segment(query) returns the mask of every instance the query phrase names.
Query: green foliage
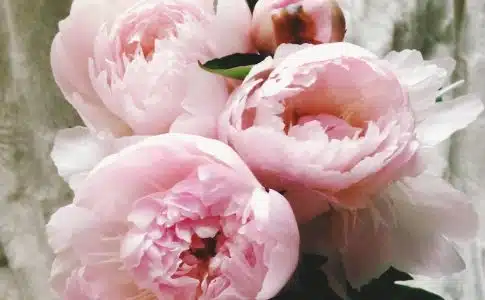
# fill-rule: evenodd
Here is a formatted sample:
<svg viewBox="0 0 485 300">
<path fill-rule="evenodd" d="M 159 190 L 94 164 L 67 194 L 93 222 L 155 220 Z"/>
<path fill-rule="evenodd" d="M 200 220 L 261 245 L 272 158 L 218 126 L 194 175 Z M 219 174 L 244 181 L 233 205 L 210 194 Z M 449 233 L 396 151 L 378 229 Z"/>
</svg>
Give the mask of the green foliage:
<svg viewBox="0 0 485 300">
<path fill-rule="evenodd" d="M 200 66 L 205 70 L 209 72 L 217 74 L 230 78 L 242 80 L 245 78 L 250 71 L 252 67 L 265 59 L 265 56 L 258 54 L 251 53 L 247 54 L 238 53 L 230 55 L 224 57 L 211 60 L 203 64 L 199 63 Z"/>
<path fill-rule="evenodd" d="M 325 258 L 313 255 L 303 255 L 293 278 L 285 289 L 277 296 L 272 299 L 275 300 L 343 300 L 332 291 L 323 272 L 319 270 L 321 265 L 325 262 Z M 409 274 L 391 268 L 377 279 L 373 280 L 358 291 L 348 286 L 348 296 L 350 300 L 378 300 L 382 299 L 389 300 L 443 300 L 442 298 L 426 291 L 399 285 L 394 282 L 401 281 L 413 280 Z"/>
</svg>

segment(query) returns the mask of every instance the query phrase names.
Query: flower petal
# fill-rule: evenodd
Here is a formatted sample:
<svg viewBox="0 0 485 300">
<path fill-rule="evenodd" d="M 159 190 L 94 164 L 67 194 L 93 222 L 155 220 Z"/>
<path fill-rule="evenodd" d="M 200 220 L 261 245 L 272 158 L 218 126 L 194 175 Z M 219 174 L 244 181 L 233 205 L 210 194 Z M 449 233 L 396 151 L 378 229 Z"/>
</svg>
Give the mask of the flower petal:
<svg viewBox="0 0 485 300">
<path fill-rule="evenodd" d="M 268 269 L 261 291 L 258 294 L 258 299 L 267 299 L 274 296 L 283 287 L 282 283 L 287 282 L 295 269 L 298 261 L 299 251 L 299 239 L 298 228 L 290 206 L 286 199 L 277 192 L 270 190 L 269 194 L 264 195 L 267 199 L 268 203 L 268 214 L 266 220 L 260 220 L 266 234 L 272 237 L 272 240 L 279 241 L 267 254 L 269 260 L 267 265 Z M 262 191 L 258 197 L 263 197 Z M 258 199 L 259 202 L 264 199 Z"/>
<path fill-rule="evenodd" d="M 410 273 L 433 277 L 438 277 L 462 271 L 465 267 L 465 263 L 460 255 L 457 251 L 454 244 L 445 238 L 439 235 L 413 231 L 411 235 L 408 228 L 402 228 L 402 230 L 393 230 L 393 266 L 400 270 Z"/>
<path fill-rule="evenodd" d="M 234 0 L 230 1 L 218 0 L 217 5 L 216 20 L 214 21 L 212 29 L 216 37 L 217 45 L 213 46 L 216 56 L 223 56 L 239 52 L 248 52 L 251 50 L 249 46 L 250 44 L 249 29 L 251 22 L 251 13 L 245 0 Z"/>
<path fill-rule="evenodd" d="M 288 56 L 277 68 L 277 70 L 284 68 L 293 68 L 314 62 L 323 62 L 329 60 L 347 57 L 360 58 L 358 57 L 374 59 L 378 57 L 375 54 L 363 48 L 353 44 L 344 42 L 339 42 L 337 43 L 323 44 L 307 47 Z"/>
<path fill-rule="evenodd" d="M 72 244 L 71 239 L 78 233 L 94 227 L 97 222 L 96 217 L 88 210 L 72 205 L 63 207 L 54 213 L 51 218 L 46 227 L 47 233 L 49 238 L 48 240 L 55 253 L 61 252 L 67 249 Z"/>
<path fill-rule="evenodd" d="M 434 106 L 426 111 L 422 112 L 421 119 L 418 123 L 416 130 L 418 139 L 426 146 L 434 146 L 450 137 L 453 133 L 466 127 L 476 119 L 480 115 L 484 108 L 483 104 L 479 98 L 473 95 L 466 95 L 450 101 L 435 104 Z"/>
<path fill-rule="evenodd" d="M 94 166 L 105 157 L 136 141 L 143 139 L 143 137 L 136 136 L 132 137 L 125 137 L 117 139 L 107 134 L 95 134 L 85 127 L 75 127 L 61 130 L 57 133 L 51 155 L 53 161 L 57 168 L 59 174 L 70 186 L 74 190 L 83 180 Z"/>
<path fill-rule="evenodd" d="M 84 97 L 77 93 L 73 93 L 72 95 L 66 95 L 67 101 L 74 107 L 85 124 L 91 129 L 99 131 L 109 131 L 118 136 L 130 135 L 132 133 L 132 129 L 123 121 L 116 116 L 100 103 L 88 101 Z"/>
<path fill-rule="evenodd" d="M 399 183 L 391 188 L 391 197 L 395 199 L 399 198 L 399 201 L 393 201 L 396 206 L 396 210 L 399 215 L 400 223 L 411 224 L 421 231 L 437 232 L 456 240 L 465 240 L 475 237 L 478 229 L 478 217 L 474 207 L 465 194 L 455 189 L 443 179 L 432 175 L 423 174 L 417 177 L 411 177 L 405 178 Z"/>
<path fill-rule="evenodd" d="M 419 112 L 432 106 L 435 102 L 437 90 L 442 87 L 446 79 L 450 76 L 455 64 L 454 60 L 450 58 L 445 58 L 432 61 L 425 61 L 419 51 L 406 49 L 400 52 L 391 51 L 385 58 L 391 65 L 401 83 L 407 90 L 412 108 L 415 112 Z"/>
</svg>

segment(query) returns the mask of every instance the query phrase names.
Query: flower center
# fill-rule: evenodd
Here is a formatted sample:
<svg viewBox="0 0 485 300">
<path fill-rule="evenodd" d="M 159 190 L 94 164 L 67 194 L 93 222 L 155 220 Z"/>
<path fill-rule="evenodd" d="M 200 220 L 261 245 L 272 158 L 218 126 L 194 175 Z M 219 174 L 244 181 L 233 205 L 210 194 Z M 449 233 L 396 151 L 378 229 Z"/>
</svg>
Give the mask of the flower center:
<svg viewBox="0 0 485 300">
<path fill-rule="evenodd" d="M 152 292 L 148 290 L 143 290 L 141 293 L 130 299 L 135 300 L 157 300 L 157 299 L 156 295 Z"/>
<path fill-rule="evenodd" d="M 200 238 L 196 233 L 192 237 L 189 249 L 181 253 L 180 258 L 182 262 L 173 277 L 174 278 L 185 276 L 199 280 L 196 293 L 198 297 L 203 294 L 202 286 L 205 281 L 208 285 L 218 274 L 218 263 L 214 264 L 212 260 L 218 253 L 221 247 L 224 243 L 226 239 L 219 231 L 214 237 L 204 238 Z"/>
<path fill-rule="evenodd" d="M 194 235 L 192 244 L 190 249 L 188 250 L 187 251 L 194 256 L 200 261 L 204 261 L 209 259 L 215 256 L 216 254 L 217 237 L 211 238 L 204 238 L 202 239 L 197 236 L 195 236 Z"/>
<path fill-rule="evenodd" d="M 303 113 L 290 101 L 286 106 L 284 111 L 281 116 L 285 126 L 284 131 L 287 135 L 289 132 L 291 127 L 296 126 L 302 126 L 307 123 L 314 121 L 317 121 L 325 131 L 327 135 L 331 138 L 341 139 L 345 137 L 353 137 L 357 132 L 362 132 L 362 128 L 353 123 L 353 115 L 350 111 L 345 111 L 336 116 L 331 113 L 320 112 L 322 113 L 315 112 L 315 114 Z"/>
<path fill-rule="evenodd" d="M 156 19 L 143 22 L 134 26 L 133 31 L 129 33 L 124 42 L 125 44 L 123 48 L 125 54 L 131 61 L 140 50 L 147 61 L 151 60 L 155 49 L 155 41 L 158 39 L 162 39 L 169 35 L 174 35 L 175 32 L 172 24 L 164 24 L 161 20 Z M 161 24 L 165 25 L 161 26 Z"/>
<path fill-rule="evenodd" d="M 138 55 L 143 55 L 147 61 L 151 61 L 155 48 L 156 40 L 162 40 L 177 35 L 176 25 L 184 22 L 184 14 L 180 13 L 183 9 L 176 5 L 170 5 L 166 3 L 153 3 L 149 4 L 142 2 L 133 7 L 113 25 L 114 35 L 119 41 L 121 54 L 123 54 L 131 61 Z M 194 12 L 190 11 L 186 13 L 190 15 Z"/>
<path fill-rule="evenodd" d="M 211 259 L 217 255 L 224 243 L 226 239 L 222 233 L 218 232 L 214 237 L 202 238 L 195 234 L 192 236 L 189 248 L 181 253 L 180 258 L 182 262 L 175 274 L 175 277 L 188 276 L 202 281 L 206 278 L 209 278 L 214 275 L 213 272 L 217 267 L 211 265 Z"/>
</svg>

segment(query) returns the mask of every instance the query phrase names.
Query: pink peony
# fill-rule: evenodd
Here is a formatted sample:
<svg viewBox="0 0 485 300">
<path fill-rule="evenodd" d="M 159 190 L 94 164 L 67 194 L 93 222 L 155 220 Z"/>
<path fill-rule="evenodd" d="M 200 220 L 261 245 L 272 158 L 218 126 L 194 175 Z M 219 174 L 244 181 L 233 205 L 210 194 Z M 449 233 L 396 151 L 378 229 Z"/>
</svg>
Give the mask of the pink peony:
<svg viewBox="0 0 485 300">
<path fill-rule="evenodd" d="M 111 300 L 160 299 L 188 300 L 193 299 L 269 299 L 279 291 L 291 276 L 298 260 L 299 232 L 290 207 L 284 198 L 274 191 L 265 191 L 241 159 L 226 145 L 218 141 L 195 136 L 179 134 L 167 134 L 147 138 L 103 159 L 76 189 L 73 203 L 58 210 L 47 225 L 49 241 L 56 255 L 52 271 L 53 288 L 65 299 L 107 299 Z"/>
<path fill-rule="evenodd" d="M 109 131 L 118 136 L 136 134 L 156 134 L 168 132 L 187 132 L 209 136 L 214 135 L 215 120 L 228 97 L 227 85 L 224 79 L 201 70 L 197 63 L 236 52 L 245 52 L 250 50 L 249 34 L 246 28 L 250 26 L 250 13 L 245 0 L 219 1 L 216 8 L 213 0 L 116 0 L 110 1 L 74 0 L 68 17 L 59 23 L 59 32 L 52 43 L 51 62 L 55 79 L 65 97 L 74 107 L 88 126 L 97 131 Z"/>
<path fill-rule="evenodd" d="M 342 41 L 346 31 L 346 24 L 344 14 L 339 4 L 336 0 L 259 0 L 256 5 L 253 13 L 253 17 L 251 25 L 251 33 L 253 41 L 259 50 L 265 52 L 273 53 L 280 44 L 286 43 L 301 44 L 305 43 L 316 44 Z"/>
<path fill-rule="evenodd" d="M 447 71 L 433 64 L 427 64 L 422 67 L 425 73 L 415 75 L 415 80 L 401 76 L 400 72 L 414 72 L 414 70 L 398 69 L 386 59 L 380 59 L 372 53 L 358 46 L 346 43 L 334 43 L 312 46 L 283 45 L 279 48 L 273 62 L 270 58 L 255 67 L 243 83 L 232 95 L 229 103 L 220 121 L 219 135 L 221 140 L 230 144 L 250 167 L 263 185 L 284 193 L 292 205 L 299 221 L 308 220 L 329 209 L 329 205 L 346 208 L 363 208 L 371 205 L 375 194 L 390 183 L 406 175 L 417 175 L 422 169 L 417 153 L 420 147 L 429 141 L 435 144 L 470 122 L 480 113 L 482 106 L 478 99 L 463 98 L 463 104 L 442 117 L 450 119 L 446 124 L 432 114 L 436 92 L 446 76 Z M 436 82 L 419 82 L 420 78 L 433 72 L 439 75 Z M 459 116 L 465 110 L 470 119 L 453 122 L 453 116 Z M 438 122 L 430 128 L 429 117 Z M 471 111 L 469 105 L 478 108 Z M 428 134 L 429 130 L 438 134 Z"/>
<path fill-rule="evenodd" d="M 414 120 L 406 93 L 390 67 L 365 49 L 345 42 L 307 47 L 284 58 L 279 57 L 289 46 L 280 47 L 273 62 L 268 60 L 257 67 L 233 95 L 221 121 L 220 136 L 222 140 L 229 143 L 249 165 L 264 185 L 284 193 L 291 203 L 300 222 L 309 219 L 327 210 L 330 203 L 349 208 L 368 207 L 374 193 L 381 187 L 404 174 L 415 172 L 416 164 L 401 168 L 409 162 L 413 163 L 418 144 L 414 132 Z M 253 147 L 259 140 L 265 140 L 257 148 Z"/>
<path fill-rule="evenodd" d="M 353 287 L 360 287 L 392 266 L 407 272 L 429 276 L 440 276 L 464 269 L 463 260 L 455 248 L 455 241 L 462 241 L 475 237 L 478 222 L 476 212 L 467 197 L 431 171 L 427 164 L 437 160 L 430 150 L 453 133 L 471 123 L 483 110 L 483 103 L 471 94 L 436 104 L 435 98 L 450 89 L 445 84 L 454 67 L 454 61 L 449 58 L 425 62 L 419 52 L 408 50 L 391 53 L 382 59 L 362 48 L 348 43 L 334 43 L 314 46 L 283 45 L 277 50 L 274 60 L 268 59 L 255 67 L 243 83 L 233 94 L 220 122 L 219 136 L 236 150 L 264 185 L 284 193 L 301 223 L 301 232 L 304 251 L 326 255 L 329 259 L 324 268 L 333 287 L 343 294 L 347 279 Z"/>
</svg>

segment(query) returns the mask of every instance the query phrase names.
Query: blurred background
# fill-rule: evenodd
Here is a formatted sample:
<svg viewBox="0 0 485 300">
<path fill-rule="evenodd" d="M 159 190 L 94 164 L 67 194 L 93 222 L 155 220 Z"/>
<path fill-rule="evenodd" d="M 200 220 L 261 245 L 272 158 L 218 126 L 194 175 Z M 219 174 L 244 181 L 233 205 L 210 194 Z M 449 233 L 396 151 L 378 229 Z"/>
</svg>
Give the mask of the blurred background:
<svg viewBox="0 0 485 300">
<path fill-rule="evenodd" d="M 58 129 L 82 124 L 75 112 L 63 99 L 52 78 L 49 59 L 50 45 L 57 30 L 57 22 L 68 15 L 71 0 L 0 0 L 0 88 L 0 299 L 11 300 L 48 300 L 56 298 L 49 288 L 48 280 L 52 255 L 47 244 L 45 234 L 45 224 L 54 210 L 71 200 L 70 190 L 57 174 L 49 156 L 53 138 Z M 466 84 L 454 91 L 455 95 L 471 92 L 479 94 L 485 101 L 485 0 L 347 0 L 350 4 L 347 40 L 365 47 L 379 54 L 409 48 L 420 50 L 425 58 L 452 56 L 458 61 L 453 80 L 466 79 Z M 472 197 L 481 211 L 485 210 L 485 188 L 485 114 L 467 129 L 453 136 L 451 140 L 440 146 L 439 152 L 447 159 L 447 163 L 436 167 L 451 183 Z M 437 281 L 420 282 L 448 299 L 459 300 L 485 300 L 485 250 L 478 238 L 475 243 L 462 249 L 467 261 L 468 270 L 464 273 Z M 480 236 L 485 237 L 483 229 Z"/>
</svg>

